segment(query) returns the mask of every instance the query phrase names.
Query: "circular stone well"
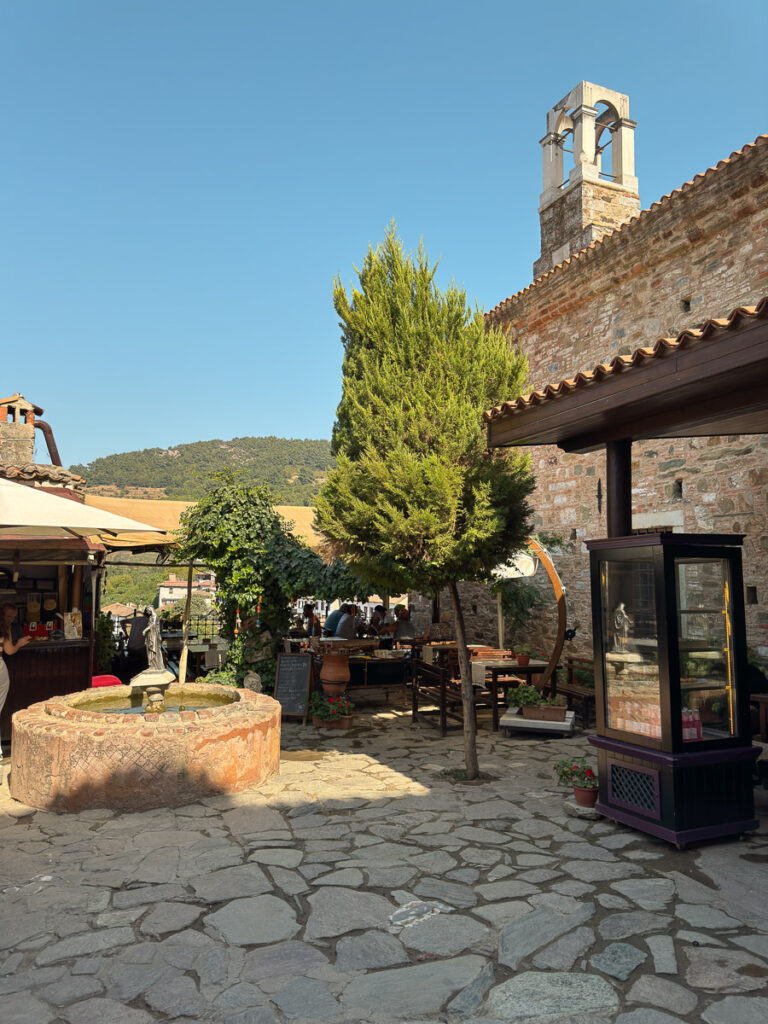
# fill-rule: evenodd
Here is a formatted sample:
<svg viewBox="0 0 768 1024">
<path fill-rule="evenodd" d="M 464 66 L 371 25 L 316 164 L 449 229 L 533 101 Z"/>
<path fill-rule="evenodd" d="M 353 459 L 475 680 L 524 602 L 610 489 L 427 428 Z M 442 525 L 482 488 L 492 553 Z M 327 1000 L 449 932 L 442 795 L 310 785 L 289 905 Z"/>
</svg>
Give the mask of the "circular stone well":
<svg viewBox="0 0 768 1024">
<path fill-rule="evenodd" d="M 129 706 L 131 691 L 127 686 L 82 691 L 37 703 L 13 715 L 10 791 L 12 798 L 39 809 L 70 812 L 99 807 L 132 810 L 184 805 L 206 795 L 236 792 L 262 783 L 279 772 L 281 708 L 278 702 L 263 694 L 216 685 L 176 683 L 165 692 L 167 704 L 183 703 L 185 698 L 210 699 L 216 706 L 153 715 L 97 712 L 101 697 L 110 706 L 118 696 Z"/>
</svg>

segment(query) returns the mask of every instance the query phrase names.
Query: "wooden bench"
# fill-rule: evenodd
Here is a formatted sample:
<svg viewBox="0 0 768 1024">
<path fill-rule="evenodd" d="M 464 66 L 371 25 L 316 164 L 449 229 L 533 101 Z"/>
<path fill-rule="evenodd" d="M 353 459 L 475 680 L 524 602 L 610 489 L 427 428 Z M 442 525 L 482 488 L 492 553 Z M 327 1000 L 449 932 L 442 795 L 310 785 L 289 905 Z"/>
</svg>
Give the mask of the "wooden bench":
<svg viewBox="0 0 768 1024">
<path fill-rule="evenodd" d="M 569 707 L 577 711 L 584 727 L 589 728 L 595 712 L 595 689 L 575 682 L 574 675 L 575 670 L 593 671 L 594 666 L 592 659 L 569 656 L 564 661 L 566 672 L 565 682 L 557 681 L 554 675 L 545 691 L 553 695 L 557 694 L 566 697 Z"/>
</svg>

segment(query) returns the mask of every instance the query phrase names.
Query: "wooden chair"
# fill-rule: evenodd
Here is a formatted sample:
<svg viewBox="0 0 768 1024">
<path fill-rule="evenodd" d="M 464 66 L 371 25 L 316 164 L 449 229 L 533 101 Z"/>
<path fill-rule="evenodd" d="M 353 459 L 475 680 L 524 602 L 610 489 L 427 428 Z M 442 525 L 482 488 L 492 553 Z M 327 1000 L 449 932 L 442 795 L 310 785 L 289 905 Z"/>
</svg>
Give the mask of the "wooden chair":
<svg viewBox="0 0 768 1024">
<path fill-rule="evenodd" d="M 463 705 L 460 678 L 458 674 L 458 661 L 456 673 L 452 675 L 448 669 L 442 665 L 428 665 L 417 659 L 413 664 L 412 699 L 412 718 L 415 722 L 421 717 L 439 728 L 443 737 L 448 729 L 463 728 Z M 496 698 L 495 690 L 474 688 L 473 693 L 472 709 L 477 726 L 476 715 L 478 708 L 491 708 L 494 730 L 498 730 L 498 702 Z M 429 705 L 426 709 L 421 706 L 422 702 Z"/>
</svg>

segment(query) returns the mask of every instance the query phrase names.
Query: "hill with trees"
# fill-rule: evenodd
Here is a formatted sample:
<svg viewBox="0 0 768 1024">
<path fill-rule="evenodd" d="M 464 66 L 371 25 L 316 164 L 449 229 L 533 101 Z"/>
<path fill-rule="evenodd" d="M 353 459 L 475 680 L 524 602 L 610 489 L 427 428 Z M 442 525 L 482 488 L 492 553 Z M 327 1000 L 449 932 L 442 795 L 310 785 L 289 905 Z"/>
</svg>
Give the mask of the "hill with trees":
<svg viewBox="0 0 768 1024">
<path fill-rule="evenodd" d="M 119 497 L 137 497 L 197 501 L 206 491 L 206 483 L 212 474 L 227 469 L 234 470 L 244 485 L 267 484 L 282 504 L 309 505 L 335 463 L 328 440 L 289 439 L 269 436 L 195 442 L 165 449 L 153 448 L 105 456 L 85 465 L 71 465 L 70 470 L 86 478 L 89 492 Z"/>
</svg>

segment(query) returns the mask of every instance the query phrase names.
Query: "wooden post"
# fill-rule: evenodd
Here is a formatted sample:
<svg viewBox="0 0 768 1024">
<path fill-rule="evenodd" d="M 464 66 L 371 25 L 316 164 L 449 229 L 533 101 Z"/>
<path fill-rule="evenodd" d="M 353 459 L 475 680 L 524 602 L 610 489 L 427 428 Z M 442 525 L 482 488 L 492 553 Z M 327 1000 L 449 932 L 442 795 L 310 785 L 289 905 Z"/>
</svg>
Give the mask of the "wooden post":
<svg viewBox="0 0 768 1024">
<path fill-rule="evenodd" d="M 554 646 L 548 664 L 539 681 L 538 685 L 541 690 L 549 683 L 553 697 L 556 692 L 556 670 L 564 644 L 567 618 L 565 591 L 559 576 L 551 559 L 545 549 L 532 537 L 528 537 L 528 544 L 531 549 L 538 557 L 548 576 L 553 588 L 557 604 L 558 621 L 557 634 Z"/>
<path fill-rule="evenodd" d="M 191 595 L 194 567 L 191 561 L 188 567 L 187 590 L 183 619 L 183 639 L 179 665 L 179 683 L 184 684 L 186 680 L 188 657 L 189 633 L 191 606 Z"/>
<path fill-rule="evenodd" d="M 631 461 L 632 441 L 628 439 L 606 442 L 606 491 L 607 537 L 619 537 L 630 536 L 632 531 L 632 511 L 631 490 L 632 486 Z"/>
<path fill-rule="evenodd" d="M 505 637 L 504 634 L 504 620 L 502 604 L 502 596 L 500 592 L 497 595 L 497 615 L 498 637 L 498 646 L 499 650 L 503 650 Z"/>
</svg>

